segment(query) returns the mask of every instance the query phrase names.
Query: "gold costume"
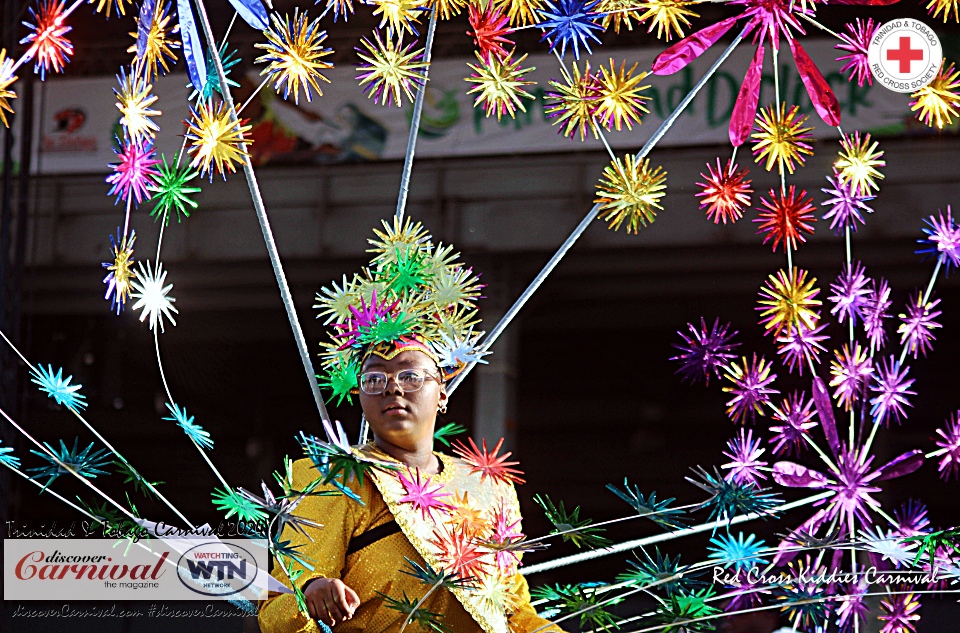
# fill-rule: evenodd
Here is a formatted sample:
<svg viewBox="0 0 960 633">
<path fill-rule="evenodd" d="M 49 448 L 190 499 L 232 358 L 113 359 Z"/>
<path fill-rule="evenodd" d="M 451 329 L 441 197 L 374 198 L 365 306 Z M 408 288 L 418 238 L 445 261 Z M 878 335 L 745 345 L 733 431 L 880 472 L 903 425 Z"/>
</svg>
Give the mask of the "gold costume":
<svg viewBox="0 0 960 633">
<path fill-rule="evenodd" d="M 455 633 L 529 633 L 542 627 L 544 632 L 558 632 L 562 629 L 539 617 L 531 605 L 527 581 L 515 570 L 520 557 L 512 553 L 487 551 L 477 559 L 450 544 L 463 544 L 464 533 L 483 540 L 519 532 L 519 508 L 513 484 L 483 477 L 462 460 L 438 453 L 443 468 L 439 474 L 427 476 L 414 469 L 392 471 L 377 469 L 360 485 L 355 481 L 349 485 L 361 498 L 363 505 L 345 495 L 306 497 L 295 513 L 324 524 L 322 529 L 308 529 L 312 542 L 290 528 L 284 533 L 315 568 L 306 570 L 297 580 L 299 587 L 318 577 L 339 578 L 357 593 L 361 603 L 351 619 L 334 627 L 335 633 L 398 633 L 407 616 L 387 606 L 381 593 L 392 598 L 419 600 L 430 588 L 419 579 L 400 570 L 412 570 L 406 559 L 436 570 L 469 569 L 480 582 L 470 589 L 437 589 L 430 594 L 420 608 L 442 616 L 439 621 Z M 320 632 L 321 628 L 307 616 L 299 612 L 293 594 L 273 595 L 261 604 L 259 620 L 263 633 Z M 402 529 L 348 554 L 350 540 L 395 520 Z M 303 489 L 320 475 L 310 459 L 301 459 L 294 464 L 294 489 Z M 409 500 L 412 482 L 421 482 L 439 495 L 440 511 Z M 357 450 L 381 461 L 400 463 L 369 445 Z M 271 574 L 284 584 L 291 586 L 283 570 L 275 567 Z M 421 628 L 412 622 L 406 630 L 413 633 Z M 303 569 L 294 561 L 294 570 Z"/>
</svg>

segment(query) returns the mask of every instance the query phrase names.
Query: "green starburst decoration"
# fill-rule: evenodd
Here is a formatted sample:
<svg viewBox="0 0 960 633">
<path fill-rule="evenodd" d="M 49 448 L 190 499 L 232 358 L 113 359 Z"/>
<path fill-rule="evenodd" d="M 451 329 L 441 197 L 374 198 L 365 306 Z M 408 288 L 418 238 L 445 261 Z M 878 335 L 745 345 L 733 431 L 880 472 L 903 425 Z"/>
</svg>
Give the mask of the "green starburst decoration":
<svg viewBox="0 0 960 633">
<path fill-rule="evenodd" d="M 158 494 L 151 487 L 155 487 L 165 482 L 149 482 L 143 478 L 135 468 L 126 461 L 118 459 L 114 459 L 112 463 L 116 468 L 118 474 L 124 477 L 124 484 L 133 483 L 134 489 L 144 496 L 158 498 Z"/>
<path fill-rule="evenodd" d="M 419 625 L 422 629 L 439 633 L 453 633 L 453 631 L 442 622 L 441 615 L 427 610 L 417 606 L 420 600 L 409 598 L 404 591 L 402 599 L 396 599 L 383 593 L 376 591 L 384 600 L 386 607 L 399 612 L 409 618 L 410 623 Z"/>
<path fill-rule="evenodd" d="M 317 375 L 320 387 L 332 391 L 330 400 L 337 399 L 337 407 L 345 399 L 352 405 L 352 392 L 359 387 L 358 378 L 361 368 L 359 363 L 354 360 L 347 360 L 332 365 L 323 376 Z"/>
<path fill-rule="evenodd" d="M 454 422 L 450 422 L 437 429 L 434 434 L 434 440 L 441 442 L 444 446 L 449 447 L 451 446 L 449 438 L 450 437 L 464 433 L 467 431 L 466 427 Z"/>
<path fill-rule="evenodd" d="M 470 587 L 473 583 L 473 578 L 462 578 L 456 575 L 452 575 L 435 571 L 428 563 L 425 567 L 405 556 L 404 557 L 407 563 L 407 567 L 400 570 L 403 573 L 415 577 L 424 584 L 431 587 L 435 585 L 439 588 L 451 590 L 455 588 Z"/>
<path fill-rule="evenodd" d="M 417 320 L 413 317 L 409 317 L 405 311 L 400 311 L 394 314 L 386 314 L 373 325 L 368 328 L 363 328 L 356 338 L 361 345 L 368 345 L 394 341 L 413 332 Z"/>
<path fill-rule="evenodd" d="M 429 282 L 432 276 L 427 269 L 429 262 L 421 251 L 413 249 L 406 249 L 401 253 L 398 247 L 395 260 L 385 265 L 380 275 L 388 281 L 388 289 L 394 292 L 398 295 L 403 296 Z"/>
<path fill-rule="evenodd" d="M 200 425 L 194 423 L 194 416 L 188 416 L 185 408 L 181 408 L 174 403 L 166 403 L 167 408 L 171 412 L 171 416 L 162 419 L 166 421 L 174 421 L 197 446 L 203 449 L 209 450 L 213 448 L 214 442 L 210 436 L 209 432 L 205 431 Z"/>
<path fill-rule="evenodd" d="M 600 528 L 591 527 L 592 519 L 579 519 L 580 506 L 576 507 L 572 512 L 567 512 L 562 501 L 557 507 L 547 495 L 535 495 L 533 499 L 544 511 L 549 521 L 554 525 L 555 529 L 552 534 L 562 533 L 562 537 L 565 542 L 571 542 L 579 548 L 584 547 L 593 548 L 606 546 L 611 542 L 600 534 L 604 531 Z"/>
<path fill-rule="evenodd" d="M 682 519 L 683 511 L 667 507 L 676 499 L 672 498 L 657 502 L 655 491 L 650 494 L 649 498 L 645 498 L 636 485 L 631 486 L 625 477 L 624 482 L 624 492 L 612 484 L 605 486 L 613 493 L 633 507 L 640 516 L 645 516 L 667 530 L 687 527 Z"/>
<path fill-rule="evenodd" d="M 710 507 L 711 511 L 709 516 L 710 520 L 717 518 L 724 520 L 730 519 L 737 515 L 756 514 L 765 519 L 769 517 L 775 518 L 777 514 L 773 509 L 784 502 L 774 494 L 750 484 L 742 485 L 734 481 L 727 481 L 716 471 L 712 474 L 700 467 L 691 468 L 703 481 L 698 481 L 687 477 L 686 480 L 710 494 L 711 498 L 704 502 L 700 507 Z"/>
<path fill-rule="evenodd" d="M 159 169 L 159 177 L 147 188 L 153 193 L 151 200 L 156 202 L 155 207 L 150 211 L 150 215 L 156 221 L 162 217 L 166 225 L 169 225 L 170 213 L 175 210 L 178 223 L 185 217 L 190 217 L 190 210 L 197 208 L 198 204 L 187 196 L 200 192 L 201 188 L 186 185 L 197 176 L 198 172 L 187 165 L 179 166 L 179 157 L 175 154 L 173 161 L 168 165 L 165 155 L 161 155 L 163 162 Z"/>
<path fill-rule="evenodd" d="M 530 592 L 533 598 L 554 603 L 551 615 L 579 615 L 580 621 L 580 629 L 591 631 L 607 631 L 620 628 L 620 621 L 605 608 L 623 602 L 623 597 L 601 597 L 599 590 L 606 585 L 599 583 L 583 583 L 576 585 L 560 585 L 539 587 Z"/>
<path fill-rule="evenodd" d="M 714 630 L 716 627 L 712 619 L 705 619 L 719 614 L 720 610 L 706 603 L 709 599 L 714 598 L 714 588 L 706 588 L 693 594 L 671 595 L 668 603 L 662 603 L 657 610 L 657 618 L 664 626 L 661 630 L 665 633 L 695 633 L 701 631 Z"/>
<path fill-rule="evenodd" d="M 238 493 L 235 489 L 229 488 L 225 491 L 218 488 L 212 493 L 213 503 L 218 510 L 226 512 L 225 519 L 229 519 L 235 515 L 241 520 L 246 521 L 263 521 L 268 518 L 267 513 L 258 508 L 255 504 Z"/>
</svg>

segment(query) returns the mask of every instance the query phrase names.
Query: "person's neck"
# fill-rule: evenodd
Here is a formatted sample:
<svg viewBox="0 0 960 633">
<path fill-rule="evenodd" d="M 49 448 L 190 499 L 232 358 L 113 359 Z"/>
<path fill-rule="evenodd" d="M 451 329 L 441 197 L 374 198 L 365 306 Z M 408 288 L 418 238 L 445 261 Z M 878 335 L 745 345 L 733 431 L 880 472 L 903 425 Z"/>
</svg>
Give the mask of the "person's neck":
<svg viewBox="0 0 960 633">
<path fill-rule="evenodd" d="M 424 445 L 411 450 L 398 446 L 376 436 L 373 444 L 383 452 L 408 466 L 417 468 L 426 474 L 438 474 L 440 466 L 439 460 L 434 454 L 431 446 Z"/>
</svg>

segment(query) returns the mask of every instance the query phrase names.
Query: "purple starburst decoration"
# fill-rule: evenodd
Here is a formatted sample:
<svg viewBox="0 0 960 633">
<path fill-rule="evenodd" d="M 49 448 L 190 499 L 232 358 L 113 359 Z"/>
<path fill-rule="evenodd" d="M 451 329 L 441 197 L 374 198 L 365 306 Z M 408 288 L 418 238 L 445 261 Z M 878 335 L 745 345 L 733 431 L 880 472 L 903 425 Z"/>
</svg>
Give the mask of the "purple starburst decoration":
<svg viewBox="0 0 960 633">
<path fill-rule="evenodd" d="M 740 485 L 749 485 L 760 486 L 759 480 L 768 478 L 760 469 L 766 467 L 768 463 L 759 459 L 766 449 L 760 448 L 760 439 L 754 439 L 752 430 L 742 427 L 739 434 L 728 441 L 727 448 L 722 454 L 729 458 L 730 462 L 720 467 L 730 471 L 723 476 L 725 480 L 734 482 Z"/>
<path fill-rule="evenodd" d="M 872 86 L 872 76 L 868 60 L 868 50 L 870 41 L 873 37 L 878 27 L 872 18 L 863 19 L 857 18 L 855 23 L 849 23 L 845 25 L 845 32 L 838 34 L 843 43 L 837 44 L 834 48 L 849 53 L 836 58 L 837 62 L 846 61 L 845 65 L 841 68 L 841 73 L 849 73 L 847 80 L 851 82 L 855 80 L 861 88 L 865 81 Z"/>
<path fill-rule="evenodd" d="M 833 395 L 846 411 L 849 411 L 865 392 L 868 379 L 873 375 L 873 362 L 859 342 L 855 342 L 852 351 L 848 345 L 844 344 L 842 351 L 835 351 L 835 360 L 831 361 L 831 374 L 830 387 L 837 387 Z"/>
<path fill-rule="evenodd" d="M 575 58 L 579 60 L 580 47 L 591 53 L 590 40 L 602 43 L 594 31 L 604 31 L 603 26 L 596 21 L 607 14 L 594 11 L 600 0 L 544 0 L 544 6 L 537 12 L 543 21 L 536 26 L 544 31 L 540 41 L 549 40 L 551 53 L 559 43 L 561 59 L 565 54 L 568 43 L 573 50 Z"/>
<path fill-rule="evenodd" d="M 683 380 L 693 383 L 703 380 L 708 386 L 711 376 L 720 377 L 720 370 L 729 361 L 736 357 L 731 351 L 741 344 L 733 341 L 736 331 L 729 332 L 730 324 L 721 325 L 716 318 L 712 328 L 707 328 L 705 320 L 702 316 L 699 329 L 691 323 L 687 324 L 690 334 L 678 331 L 683 343 L 673 345 L 682 353 L 669 359 L 679 361 L 681 366 L 676 372 L 681 374 Z"/>
<path fill-rule="evenodd" d="M 864 328 L 870 344 L 871 352 L 879 351 L 886 345 L 887 335 L 884 326 L 884 321 L 890 318 L 889 310 L 892 304 L 890 297 L 890 288 L 888 282 L 884 279 L 873 280 L 869 301 L 862 307 Z"/>
<path fill-rule="evenodd" d="M 357 337 L 377 324 L 390 314 L 399 303 L 399 299 L 388 305 L 386 301 L 378 302 L 375 288 L 371 294 L 370 302 L 368 304 L 362 296 L 359 310 L 354 306 L 348 306 L 352 316 L 346 324 L 334 324 L 335 328 L 341 330 L 346 340 L 340 349 L 344 349 L 357 343 Z"/>
<path fill-rule="evenodd" d="M 727 414 L 733 421 L 743 424 L 754 419 L 757 414 L 763 415 L 762 405 L 769 403 L 770 396 L 780 392 L 768 386 L 777 378 L 770 371 L 770 364 L 761 356 L 758 361 L 757 354 L 753 353 L 752 363 L 747 361 L 746 356 L 741 359 L 742 364 L 734 363 L 725 366 L 725 377 L 732 382 L 732 386 L 723 387 L 723 391 L 732 394 L 733 398 L 727 402 Z"/>
<path fill-rule="evenodd" d="M 842 633 L 846 633 L 855 629 L 859 630 L 856 624 L 858 620 L 861 624 L 866 624 L 866 617 L 869 613 L 869 607 L 864 601 L 865 595 L 868 591 L 868 584 L 865 577 L 861 576 L 857 581 L 842 585 L 842 590 L 838 598 L 839 605 L 837 609 L 838 618 L 836 622 Z M 858 567 L 854 565 L 853 572 L 857 573 Z"/>
<path fill-rule="evenodd" d="M 960 475 L 960 410 L 948 417 L 944 427 L 936 430 L 941 439 L 936 440 L 936 445 L 944 452 L 938 465 L 938 471 L 943 479 L 948 481 L 953 477 Z"/>
<path fill-rule="evenodd" d="M 873 213 L 873 209 L 864 204 L 876 197 L 861 195 L 851 188 L 851 183 L 846 182 L 835 174 L 826 178 L 832 187 L 820 189 L 830 197 L 820 206 L 828 206 L 832 208 L 821 219 L 831 221 L 830 227 L 838 236 L 848 228 L 854 233 L 857 229 L 857 222 L 865 225 L 864 213 Z"/>
<path fill-rule="evenodd" d="M 151 198 L 149 188 L 155 185 L 155 179 L 160 175 L 155 166 L 161 162 L 156 156 L 152 141 L 148 139 L 143 139 L 136 141 L 127 141 L 121 144 L 121 148 L 113 148 L 120 161 L 109 165 L 115 172 L 107 177 L 106 181 L 113 185 L 107 195 L 117 195 L 116 204 L 121 198 L 129 203 L 132 199 L 137 206 L 142 200 Z"/>
<path fill-rule="evenodd" d="M 929 523 L 926 506 L 920 501 L 914 499 L 910 499 L 894 511 L 894 517 L 898 535 L 905 537 L 910 537 L 925 534 L 930 532 Z"/>
<path fill-rule="evenodd" d="M 936 216 L 932 215 L 924 221 L 928 226 L 921 228 L 927 237 L 917 241 L 924 247 L 917 250 L 917 254 L 936 255 L 940 263 L 946 266 L 947 272 L 952 267 L 960 266 L 960 227 L 952 217 L 952 211 L 948 204 L 945 218 L 941 209 Z"/>
<path fill-rule="evenodd" d="M 811 429 L 817 426 L 817 422 L 812 419 L 816 413 L 814 401 L 804 393 L 795 391 L 792 395 L 787 396 L 773 414 L 773 420 L 780 424 L 770 426 L 770 431 L 774 434 L 769 441 L 774 444 L 773 452 L 778 455 L 800 454 Z"/>
<path fill-rule="evenodd" d="M 916 298 L 908 305 L 907 313 L 898 315 L 901 320 L 897 333 L 901 335 L 901 344 L 905 345 L 908 352 L 916 359 L 920 353 L 925 356 L 932 348 L 932 344 L 936 339 L 933 330 L 943 327 L 933 319 L 943 313 L 935 309 L 940 299 L 924 302 L 922 292 L 918 292 Z"/>
<path fill-rule="evenodd" d="M 831 286 L 833 293 L 828 300 L 835 304 L 830 313 L 837 317 L 838 323 L 844 323 L 845 319 L 851 319 L 855 325 L 858 319 L 863 317 L 864 307 L 869 303 L 871 295 L 870 281 L 865 275 L 865 270 L 861 262 L 857 261 L 845 265 L 841 274 Z"/>
<path fill-rule="evenodd" d="M 917 393 L 909 389 L 916 380 L 906 378 L 910 367 L 904 366 L 891 355 L 876 366 L 870 391 L 878 395 L 870 400 L 871 408 L 870 414 L 875 424 L 884 423 L 887 427 L 891 418 L 901 424 L 906 415 L 904 407 L 912 406 L 906 398 Z"/>
<path fill-rule="evenodd" d="M 779 344 L 778 353 L 782 355 L 791 373 L 796 369 L 800 375 L 803 375 L 804 366 L 809 366 L 813 372 L 813 364 L 820 364 L 819 353 L 827 349 L 820 343 L 830 337 L 820 334 L 827 326 L 826 322 L 811 329 L 807 327 L 800 321 L 792 330 L 776 339 Z"/>
<path fill-rule="evenodd" d="M 920 619 L 919 609 L 920 605 L 918 597 L 912 593 L 901 593 L 886 597 L 881 600 L 880 605 L 884 613 L 878 616 L 878 620 L 884 623 L 881 629 L 881 633 L 917 633 L 914 623 Z"/>
</svg>

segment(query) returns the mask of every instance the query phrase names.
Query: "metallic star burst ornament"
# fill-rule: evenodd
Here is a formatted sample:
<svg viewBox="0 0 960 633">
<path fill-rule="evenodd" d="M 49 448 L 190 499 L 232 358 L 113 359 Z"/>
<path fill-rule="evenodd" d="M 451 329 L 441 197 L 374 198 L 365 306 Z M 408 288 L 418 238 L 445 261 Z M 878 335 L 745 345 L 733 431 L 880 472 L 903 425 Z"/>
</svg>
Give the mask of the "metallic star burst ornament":
<svg viewBox="0 0 960 633">
<path fill-rule="evenodd" d="M 205 77 L 200 90 L 196 89 L 191 82 L 187 87 L 192 89 L 188 99 L 190 101 L 198 100 L 207 101 L 211 100 L 215 93 L 224 94 L 216 65 L 216 56 L 207 54 Z M 229 42 L 223 41 L 218 54 L 221 67 L 224 73 L 226 84 L 231 88 L 239 88 L 240 84 L 230 78 L 231 69 L 240 62 L 236 49 L 229 51 Z"/>
<path fill-rule="evenodd" d="M 520 98 L 535 99 L 522 86 L 532 85 L 536 82 L 524 80 L 524 75 L 534 70 L 536 67 L 520 68 L 521 63 L 527 58 L 526 53 L 514 62 L 512 52 L 502 59 L 493 58 L 485 59 L 477 52 L 478 65 L 467 63 L 473 71 L 472 75 L 464 80 L 474 85 L 467 91 L 467 95 L 476 93 L 474 107 L 483 104 L 486 116 L 489 117 L 495 112 L 499 121 L 504 113 L 513 118 L 517 109 L 527 112 Z"/>
<path fill-rule="evenodd" d="M 779 110 L 773 105 L 760 110 L 755 121 L 755 131 L 750 137 L 756 141 L 752 148 L 758 165 L 765 159 L 764 168 L 768 171 L 772 171 L 775 164 L 780 174 L 786 171 L 792 174 L 797 164 L 802 166 L 805 161 L 804 155 L 813 155 L 812 147 L 805 141 L 811 138 L 810 133 L 812 127 L 803 127 L 808 117 L 800 115 L 798 106 L 791 106 L 788 112 L 786 103 L 780 103 Z"/>
<path fill-rule="evenodd" d="M 761 323 L 765 329 L 765 333 L 778 336 L 784 331 L 789 332 L 801 325 L 809 330 L 816 329 L 819 318 L 816 308 L 822 305 L 822 301 L 815 298 L 821 291 L 815 287 L 816 278 L 807 278 L 807 272 L 793 267 L 789 273 L 781 269 L 774 275 L 770 275 L 766 284 L 760 291 L 757 310 L 761 312 Z"/>
<path fill-rule="evenodd" d="M 254 47 L 267 51 L 257 61 L 270 63 L 260 74 L 269 76 L 274 83 L 275 90 L 279 93 L 283 88 L 283 98 L 287 99 L 292 90 L 295 102 L 297 104 L 301 86 L 309 103 L 312 99 L 311 87 L 321 97 L 323 93 L 316 80 L 330 81 L 318 71 L 334 67 L 332 63 L 322 60 L 327 56 L 333 54 L 333 50 L 322 46 L 328 34 L 319 27 L 320 17 L 309 23 L 306 12 L 300 13 L 296 7 L 293 16 L 283 20 L 277 13 L 273 13 L 270 29 L 264 32 L 267 39 L 267 43 L 257 43 Z"/>
<path fill-rule="evenodd" d="M 633 25 L 632 20 L 638 20 L 640 14 L 643 9 L 643 5 L 633 0 L 601 0 L 597 6 L 596 11 L 604 14 L 602 25 L 605 30 L 609 30 L 612 24 L 614 33 L 619 34 L 621 26 L 625 26 L 627 30 L 632 31 Z"/>
<path fill-rule="evenodd" d="M 170 217 L 175 210 L 178 224 L 185 217 L 190 217 L 190 209 L 196 209 L 198 204 L 187 196 L 202 191 L 199 187 L 186 186 L 188 182 L 200 174 L 189 166 L 179 166 L 179 161 L 176 154 L 173 161 L 168 165 L 165 155 L 161 155 L 162 163 L 155 181 L 148 189 L 153 193 L 151 200 L 157 202 L 150 214 L 156 220 L 163 218 L 165 225 L 169 224 Z"/>
<path fill-rule="evenodd" d="M 429 0 L 428 4 L 429 8 L 436 10 L 440 19 L 444 20 L 448 20 L 459 15 L 463 10 L 469 4 L 468 0 Z M 471 7 L 476 6 L 471 4 Z"/>
<path fill-rule="evenodd" d="M 146 31 L 142 57 L 138 53 L 138 45 L 136 41 L 128 48 L 126 52 L 135 54 L 133 65 L 135 71 L 143 77 L 146 82 L 154 82 L 158 76 L 167 74 L 170 70 L 169 64 L 176 64 L 176 56 L 174 49 L 181 48 L 181 42 L 173 37 L 180 32 L 179 23 L 171 24 L 172 18 L 170 2 L 163 3 L 157 0 L 148 31 Z M 129 34 L 136 40 L 140 39 L 140 35 L 139 30 Z M 137 22 L 139 26 L 140 17 L 136 17 Z"/>
<path fill-rule="evenodd" d="M 149 198 L 149 188 L 154 182 L 155 177 L 160 175 L 155 166 L 161 162 L 156 157 L 152 140 L 128 141 L 118 149 L 114 148 L 120 161 L 109 166 L 115 171 L 105 180 L 112 185 L 107 195 L 116 195 L 118 202 L 121 198 L 129 203 L 133 201 L 137 206 L 144 199 Z"/>
<path fill-rule="evenodd" d="M 603 16 L 595 12 L 599 0 L 544 0 L 544 7 L 538 11 L 541 21 L 536 25 L 544 32 L 540 41 L 549 40 L 551 53 L 560 46 L 560 58 L 564 57 L 568 44 L 572 48 L 575 58 L 579 60 L 581 52 L 581 47 L 590 53 L 590 39 L 600 45 L 601 41 L 594 31 L 603 32 L 603 27 L 595 21 Z"/>
<path fill-rule="evenodd" d="M 467 32 L 468 36 L 472 37 L 482 57 L 488 59 L 494 56 L 499 59 L 503 59 L 509 54 L 504 45 L 510 46 L 511 50 L 514 44 L 507 36 L 515 31 L 508 26 L 509 18 L 501 13 L 502 12 L 490 4 L 486 9 L 471 3 L 469 10 L 469 22 L 472 30 Z"/>
<path fill-rule="evenodd" d="M 362 72 L 357 77 L 367 96 L 384 105 L 402 106 L 401 95 L 405 95 L 408 100 L 414 101 L 413 86 L 420 87 L 425 81 L 425 70 L 429 64 L 423 61 L 424 49 L 415 49 L 416 40 L 403 47 L 402 33 L 396 43 L 387 35 L 381 39 L 380 31 L 374 31 L 374 43 L 362 37 L 361 43 L 366 50 L 355 48 L 362 62 L 357 70 Z"/>
<path fill-rule="evenodd" d="M 684 0 L 644 0 L 638 4 L 644 11 L 639 17 L 639 21 L 643 23 L 650 20 L 647 32 L 651 33 L 656 26 L 658 39 L 662 39 L 669 42 L 674 34 L 679 38 L 684 37 L 683 29 L 691 25 L 690 18 L 700 17 L 697 13 L 687 8 L 696 3 Z"/>
<path fill-rule="evenodd" d="M 869 67 L 868 58 L 869 43 L 879 26 L 871 17 L 864 20 L 857 18 L 855 23 L 849 23 L 845 25 L 845 32 L 839 34 L 842 43 L 836 45 L 835 48 L 848 54 L 839 56 L 835 61 L 847 63 L 840 69 L 840 73 L 849 73 L 846 79 L 852 83 L 855 79 L 858 86 L 863 87 L 865 80 L 868 85 L 872 85 L 872 73 Z"/>
<path fill-rule="evenodd" d="M 29 11 L 33 24 L 24 20 L 23 24 L 32 32 L 20 40 L 20 44 L 30 44 L 23 60 L 36 59 L 34 70 L 44 80 L 48 71 L 61 72 L 73 53 L 73 45 L 65 36 L 73 27 L 63 25 L 63 15 L 65 8 L 63 0 L 42 0 L 37 8 L 30 7 Z"/>
<path fill-rule="evenodd" d="M 772 188 L 769 192 L 770 200 L 761 197 L 761 202 L 764 208 L 759 211 L 758 216 L 754 221 L 759 224 L 758 233 L 764 234 L 764 244 L 773 241 L 772 249 L 776 252 L 779 242 L 783 241 L 784 249 L 797 250 L 798 242 L 802 243 L 806 241 L 804 233 L 812 234 L 814 230 L 813 223 L 816 219 L 812 202 L 804 189 L 797 194 L 794 185 L 790 185 L 787 192 L 782 192 L 778 195 Z"/>
<path fill-rule="evenodd" d="M 911 111 L 918 112 L 917 118 L 928 126 L 942 129 L 946 125 L 950 125 L 954 117 L 958 116 L 958 109 L 960 109 L 960 95 L 957 90 L 960 86 L 960 71 L 954 69 L 953 62 L 946 66 L 945 59 L 938 73 L 928 85 L 915 92 L 911 93 Z"/>
<path fill-rule="evenodd" d="M 535 24 L 538 20 L 538 13 L 543 6 L 544 0 L 494 0 L 493 3 L 495 7 L 501 10 L 508 17 L 512 26 L 525 26 Z"/>
<path fill-rule="evenodd" d="M 581 142 L 585 139 L 588 128 L 595 138 L 599 138 L 599 130 L 594 112 L 599 94 L 597 78 L 591 74 L 589 61 L 585 61 L 583 75 L 576 62 L 572 62 L 570 74 L 565 67 L 561 67 L 564 83 L 551 79 L 549 83 L 557 92 L 547 92 L 545 112 L 548 117 L 555 118 L 553 125 L 561 124 L 558 132 L 571 139 L 579 132 Z"/>
<path fill-rule="evenodd" d="M 659 200 L 666 194 L 666 172 L 660 167 L 651 167 L 649 159 L 639 158 L 635 155 L 627 154 L 622 161 L 616 158 L 605 168 L 597 187 L 597 198 L 593 201 L 601 205 L 599 216 L 602 220 L 609 221 L 609 229 L 618 230 L 626 222 L 626 233 L 635 233 L 655 220 L 657 208 L 663 210 Z"/>
<path fill-rule="evenodd" d="M 772 395 L 780 394 L 777 390 L 771 388 L 770 386 L 776 378 L 776 374 L 771 374 L 771 364 L 762 356 L 758 357 L 754 352 L 751 363 L 746 357 L 742 357 L 740 363 L 734 362 L 724 367 L 725 373 L 724 377 L 731 382 L 732 386 L 724 386 L 721 390 L 732 395 L 732 399 L 727 402 L 727 416 L 736 423 L 745 424 L 754 420 L 757 415 L 764 415 L 763 405 L 769 402 Z"/>
<path fill-rule="evenodd" d="M 840 180 L 848 184 L 853 193 L 863 196 L 871 196 L 878 188 L 877 181 L 885 178 L 878 168 L 887 165 L 882 159 L 883 151 L 877 151 L 878 142 L 872 140 L 869 133 L 865 134 L 862 139 L 859 131 L 855 131 L 852 135 L 844 135 L 841 139 L 841 150 L 834 164 L 834 168 Z"/>
<path fill-rule="evenodd" d="M 725 167 L 721 167 L 720 158 L 717 158 L 716 170 L 708 163 L 708 174 L 701 173 L 704 182 L 698 182 L 697 186 L 702 189 L 694 195 L 702 198 L 700 205 L 701 210 L 706 208 L 706 216 L 718 225 L 722 219 L 724 224 L 737 222 L 742 216 L 744 207 L 748 207 L 751 203 L 751 180 L 747 178 L 748 170 L 744 169 L 738 172 L 736 164 L 728 160 Z"/>
<path fill-rule="evenodd" d="M 137 278 L 131 281 L 131 285 L 134 291 L 130 295 L 138 301 L 131 307 L 136 311 L 142 309 L 140 319 L 141 323 L 149 318 L 149 328 L 154 331 L 158 325 L 160 330 L 164 332 L 164 318 L 168 319 L 173 326 L 177 325 L 171 313 L 178 313 L 177 308 L 172 305 L 176 299 L 168 295 L 173 285 L 169 284 L 165 285 L 167 271 L 163 270 L 162 263 L 158 262 L 155 270 L 149 261 L 145 264 L 141 261 L 138 267 Z"/>
<path fill-rule="evenodd" d="M 822 206 L 830 206 L 830 211 L 823 215 L 822 219 L 831 221 L 830 227 L 837 236 L 842 234 L 848 229 L 856 233 L 858 222 L 865 225 L 864 213 L 873 213 L 873 209 L 867 206 L 866 202 L 873 200 L 875 196 L 865 196 L 852 192 L 851 183 L 840 178 L 835 172 L 833 176 L 826 176 L 830 187 L 820 189 L 830 197 L 822 203 Z"/>
<path fill-rule="evenodd" d="M 125 4 L 132 4 L 132 0 L 88 0 L 88 4 L 97 4 L 95 11 L 97 13 L 103 13 L 107 19 L 111 18 L 111 10 L 115 7 L 119 16 L 125 16 Z"/>
<path fill-rule="evenodd" d="M 79 391 L 83 386 L 79 384 L 71 384 L 72 376 L 63 377 L 63 369 L 59 368 L 55 375 L 50 364 L 46 369 L 42 366 L 30 367 L 31 382 L 37 385 L 42 392 L 46 393 L 49 398 L 53 398 L 58 405 L 64 406 L 74 411 L 82 410 L 88 407 L 84 397 Z"/>
<path fill-rule="evenodd" d="M 17 95 L 8 88 L 18 79 L 13 70 L 14 65 L 14 61 L 6 56 L 6 49 L 0 49 L 0 120 L 6 128 L 10 126 L 7 117 L 7 112 L 13 113 L 13 109 L 10 105 L 9 100 L 15 99 Z"/>
<path fill-rule="evenodd" d="M 430 10 L 419 0 L 371 0 L 369 4 L 376 6 L 373 12 L 374 16 L 381 15 L 381 21 L 377 28 L 382 28 L 389 24 L 389 33 L 401 35 L 405 32 L 415 35 L 419 35 L 414 25 L 419 19 L 420 14 Z"/>
<path fill-rule="evenodd" d="M 943 16 L 943 22 L 947 23 L 952 12 L 955 21 L 960 21 L 960 2 L 957 0 L 931 0 L 927 3 L 926 7 L 931 16 L 935 18 L 939 17 L 942 12 Z"/>
<path fill-rule="evenodd" d="M 151 95 L 152 85 L 132 71 L 128 75 L 125 69 L 121 69 L 121 74 L 117 78 L 120 88 L 112 89 L 118 100 L 115 104 L 122 116 L 119 121 L 126 133 L 127 138 L 136 142 L 140 142 L 154 138 L 160 127 L 151 118 L 161 115 L 161 111 L 150 108 L 158 99 L 158 95 Z"/>
<path fill-rule="evenodd" d="M 118 228 L 116 239 L 110 234 L 111 248 L 113 256 L 113 262 L 105 262 L 101 265 L 109 271 L 102 282 L 108 285 L 104 297 L 112 301 L 111 308 L 119 315 L 126 303 L 132 287 L 131 282 L 136 276 L 136 272 L 132 269 L 133 263 L 133 254 L 136 232 L 132 230 L 129 236 L 121 236 Z"/>
<path fill-rule="evenodd" d="M 638 64 L 634 64 L 628 72 L 625 68 L 626 62 L 622 62 L 620 69 L 616 69 L 614 62 L 611 58 L 609 73 L 605 66 L 600 66 L 600 71 L 596 76 L 596 82 L 598 98 L 595 104 L 594 117 L 609 131 L 613 126 L 619 132 L 625 123 L 628 130 L 632 129 L 631 120 L 640 125 L 641 115 L 649 111 L 643 104 L 650 98 L 641 94 L 651 86 L 640 84 L 649 73 L 645 72 L 634 74 Z"/>
<path fill-rule="evenodd" d="M 235 163 L 248 156 L 246 148 L 240 146 L 253 141 L 244 135 L 251 129 L 251 125 L 244 125 L 245 120 L 233 121 L 232 113 L 223 101 L 217 105 L 209 101 L 191 107 L 191 116 L 185 136 L 190 146 L 189 152 L 192 157 L 191 168 L 199 168 L 201 177 L 208 174 L 211 182 L 215 171 L 221 174 L 225 181 L 227 172 L 232 173 L 236 170 Z"/>
</svg>

